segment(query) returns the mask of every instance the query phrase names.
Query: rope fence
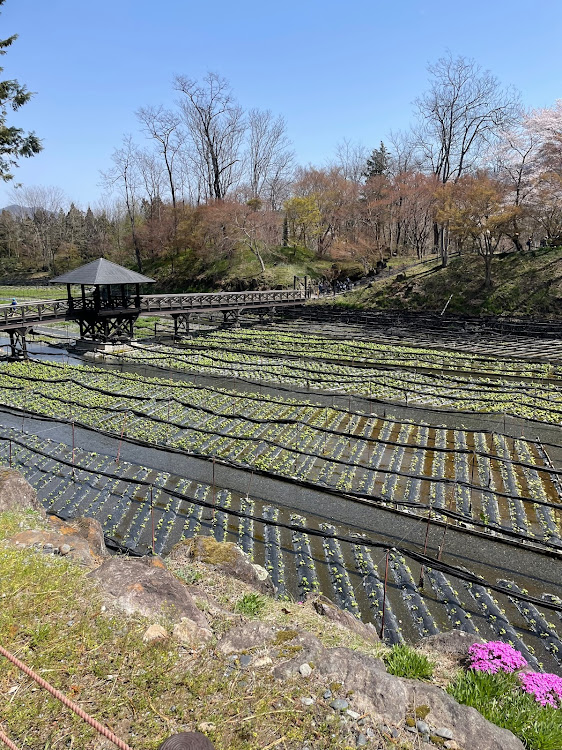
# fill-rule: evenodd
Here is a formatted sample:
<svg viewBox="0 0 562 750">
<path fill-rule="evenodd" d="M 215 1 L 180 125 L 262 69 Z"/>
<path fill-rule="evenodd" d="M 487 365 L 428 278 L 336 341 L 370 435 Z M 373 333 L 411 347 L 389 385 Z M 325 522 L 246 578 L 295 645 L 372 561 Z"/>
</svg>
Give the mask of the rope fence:
<svg viewBox="0 0 562 750">
<path fill-rule="evenodd" d="M 68 698 L 20 660 L 0 645 L 0 655 L 3 656 L 25 674 L 32 679 L 42 688 L 46 690 L 57 700 L 72 711 L 84 721 L 115 745 L 121 750 L 133 750 L 130 746 L 118 737 L 106 727 L 92 717 L 79 706 Z M 0 729 L 0 739 L 12 750 L 19 750 L 19 749 Z"/>
</svg>

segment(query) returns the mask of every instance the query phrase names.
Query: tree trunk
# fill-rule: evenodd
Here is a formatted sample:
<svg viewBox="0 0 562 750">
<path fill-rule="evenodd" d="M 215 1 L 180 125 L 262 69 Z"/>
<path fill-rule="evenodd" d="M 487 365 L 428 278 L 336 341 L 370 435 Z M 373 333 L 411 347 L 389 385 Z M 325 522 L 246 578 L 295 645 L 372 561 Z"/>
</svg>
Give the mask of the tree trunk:
<svg viewBox="0 0 562 750">
<path fill-rule="evenodd" d="M 491 273 L 492 267 L 492 258 L 493 258 L 492 254 L 487 254 L 484 256 L 485 268 L 485 289 L 489 291 L 492 287 L 492 277 Z"/>
</svg>

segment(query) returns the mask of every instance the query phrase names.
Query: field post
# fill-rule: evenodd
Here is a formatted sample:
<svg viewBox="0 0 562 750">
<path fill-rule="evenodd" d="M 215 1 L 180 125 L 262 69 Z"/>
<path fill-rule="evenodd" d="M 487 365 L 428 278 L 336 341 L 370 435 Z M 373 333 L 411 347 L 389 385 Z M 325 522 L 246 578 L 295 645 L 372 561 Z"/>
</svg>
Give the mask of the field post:
<svg viewBox="0 0 562 750">
<path fill-rule="evenodd" d="M 9 463 L 10 469 L 12 466 L 12 442 L 10 438 L 9 443 Z"/>
<path fill-rule="evenodd" d="M 431 514 L 432 508 L 430 503 L 426 528 L 425 539 L 424 543 L 423 554 L 426 555 L 427 549 L 428 536 L 431 518 Z M 420 569 L 419 588 L 423 589 L 424 585 L 424 565 L 422 564 Z"/>
<path fill-rule="evenodd" d="M 437 560 L 439 561 L 441 560 L 442 552 L 444 547 L 445 539 L 448 527 L 448 517 L 446 517 L 446 520 L 441 544 L 438 549 L 438 553 Z"/>
<path fill-rule="evenodd" d="M 152 554 L 155 555 L 155 532 L 154 517 L 153 494 L 153 484 L 150 487 L 150 500 L 151 522 L 152 548 Z"/>
<path fill-rule="evenodd" d="M 27 408 L 27 390 L 24 385 L 24 410 L 22 416 L 22 425 L 21 430 L 22 434 L 24 432 L 25 412 Z"/>
<path fill-rule="evenodd" d="M 383 598 L 383 602 L 381 620 L 380 640 L 383 640 L 384 635 L 385 615 L 386 604 L 387 588 L 388 570 L 389 558 L 389 554 L 390 550 L 388 549 L 386 550 L 385 573 L 384 581 Z"/>
<path fill-rule="evenodd" d="M 215 474 L 215 455 L 213 455 L 212 464 L 212 494 L 213 512 L 212 516 L 214 521 L 216 512 L 216 497 Z"/>
<path fill-rule="evenodd" d="M 125 411 L 122 424 L 121 432 L 116 459 L 116 463 L 119 464 L 120 454 L 123 437 L 124 433 L 126 420 L 127 416 L 127 411 Z"/>
</svg>

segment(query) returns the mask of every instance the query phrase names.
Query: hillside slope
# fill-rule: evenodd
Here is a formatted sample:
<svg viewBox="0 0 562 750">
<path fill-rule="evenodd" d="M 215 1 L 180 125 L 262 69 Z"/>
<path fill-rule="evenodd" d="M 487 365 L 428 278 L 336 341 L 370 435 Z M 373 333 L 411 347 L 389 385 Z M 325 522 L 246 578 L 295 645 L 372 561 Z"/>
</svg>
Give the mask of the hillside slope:
<svg viewBox="0 0 562 750">
<path fill-rule="evenodd" d="M 471 315 L 504 315 L 548 317 L 560 317 L 562 313 L 562 248 L 541 248 L 528 253 L 512 253 L 496 257 L 493 262 L 492 273 L 493 284 L 491 289 L 485 290 L 483 260 L 475 255 L 463 255 L 452 260 L 446 269 L 432 269 L 413 277 L 408 274 L 388 280 L 374 281 L 369 287 L 360 289 L 337 299 L 334 304 L 349 307 L 384 309 L 406 309 L 414 311 L 434 311 L 441 312 L 448 301 L 447 312 Z"/>
</svg>

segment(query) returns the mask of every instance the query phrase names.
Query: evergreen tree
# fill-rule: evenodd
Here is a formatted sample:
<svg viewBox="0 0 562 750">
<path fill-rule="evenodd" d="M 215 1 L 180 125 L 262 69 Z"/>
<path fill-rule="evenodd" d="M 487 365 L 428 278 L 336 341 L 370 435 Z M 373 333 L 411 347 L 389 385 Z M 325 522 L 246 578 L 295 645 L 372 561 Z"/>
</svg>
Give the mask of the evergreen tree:
<svg viewBox="0 0 562 750">
<path fill-rule="evenodd" d="M 27 91 L 25 87 L 19 84 L 17 80 L 0 81 L 0 177 L 7 182 L 14 177 L 11 171 L 17 164 L 17 159 L 21 157 L 30 157 L 38 153 L 42 148 L 41 142 L 33 132 L 25 134 L 22 129 L 7 125 L 6 121 L 9 109 L 16 111 L 31 98 L 32 93 Z M 6 54 L 6 50 L 16 39 L 18 35 L 14 35 L 0 41 L 0 55 Z M 6 0 L 0 0 L 1 6 Z M 0 75 L 4 69 L 0 67 Z"/>
<path fill-rule="evenodd" d="M 367 161 L 366 167 L 363 173 L 363 175 L 367 180 L 376 175 L 385 175 L 388 168 L 388 161 L 389 157 L 388 152 L 383 142 L 381 141 L 379 149 L 374 149 Z"/>
<path fill-rule="evenodd" d="M 286 214 L 284 217 L 283 223 L 282 246 L 284 247 L 288 247 L 289 241 L 289 237 L 288 220 Z"/>
</svg>

